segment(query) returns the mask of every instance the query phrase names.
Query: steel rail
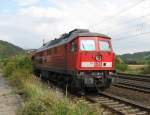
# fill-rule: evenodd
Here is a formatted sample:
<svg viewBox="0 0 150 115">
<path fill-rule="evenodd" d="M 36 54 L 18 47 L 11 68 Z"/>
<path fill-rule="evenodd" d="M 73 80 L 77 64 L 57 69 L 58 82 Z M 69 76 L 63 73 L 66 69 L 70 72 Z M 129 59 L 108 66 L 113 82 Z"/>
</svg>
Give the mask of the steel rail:
<svg viewBox="0 0 150 115">
<path fill-rule="evenodd" d="M 121 97 L 111 94 L 105 92 L 101 92 L 100 91 L 99 96 L 95 97 L 96 96 L 85 96 L 87 100 L 92 102 L 99 103 L 104 107 L 109 109 L 113 112 L 117 113 L 119 115 L 130 114 L 134 115 L 132 114 L 142 114 L 146 115 L 150 114 L 150 106 L 147 106 L 138 102 L 128 99 Z"/>
<path fill-rule="evenodd" d="M 133 85 L 129 84 L 129 85 L 121 83 L 115 83 L 117 84 L 113 84 L 113 86 L 123 88 L 132 90 L 141 92 L 146 93 L 150 93 L 150 90 L 139 87 L 137 87 Z"/>
<path fill-rule="evenodd" d="M 148 93 L 150 93 L 150 76 L 137 75 L 129 74 L 120 73 L 116 75 L 113 75 L 114 79 L 115 77 L 113 85 L 115 86 L 129 89 L 143 92 Z"/>
<path fill-rule="evenodd" d="M 133 81 L 129 80 L 126 80 L 122 81 L 118 79 L 116 79 L 116 81 L 112 84 L 122 84 L 131 86 L 140 88 L 150 90 L 150 83 L 146 82 L 142 82 L 131 80 Z"/>
<path fill-rule="evenodd" d="M 144 78 L 140 77 L 133 76 L 135 77 L 131 76 L 133 77 L 130 76 L 120 75 L 112 75 L 112 77 L 117 78 L 126 79 L 131 80 L 142 81 L 146 82 L 150 82 L 150 79 L 148 78 L 147 78 L 142 77 Z"/>
<path fill-rule="evenodd" d="M 150 75 L 140 74 L 135 74 L 123 73 L 116 73 L 119 75 L 125 75 L 136 76 L 148 78 L 150 78 Z"/>
<path fill-rule="evenodd" d="M 119 73 L 111 76 L 116 77 L 124 79 L 129 79 L 134 80 L 143 81 L 150 82 L 150 76 L 147 75 L 143 75 L 131 74 Z"/>
<path fill-rule="evenodd" d="M 100 95 L 102 95 L 112 99 L 113 98 L 114 99 L 122 102 L 130 105 L 135 106 L 141 109 L 142 110 L 150 112 L 150 106 L 147 106 L 141 103 L 139 103 L 135 101 L 128 99 L 124 98 L 111 94 L 105 92 L 101 92 Z"/>
</svg>

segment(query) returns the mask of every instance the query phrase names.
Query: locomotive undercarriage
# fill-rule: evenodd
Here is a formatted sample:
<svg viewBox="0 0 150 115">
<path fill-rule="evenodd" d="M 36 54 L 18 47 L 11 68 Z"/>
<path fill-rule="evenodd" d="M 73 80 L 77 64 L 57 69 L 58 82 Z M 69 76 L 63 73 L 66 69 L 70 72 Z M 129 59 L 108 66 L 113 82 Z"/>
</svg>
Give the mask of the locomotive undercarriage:
<svg viewBox="0 0 150 115">
<path fill-rule="evenodd" d="M 105 89 L 109 88 L 112 82 L 112 79 L 110 75 L 109 76 L 109 71 L 98 71 L 94 72 L 81 72 L 81 75 L 80 75 L 76 77 L 80 82 L 77 82 L 81 84 L 77 84 L 81 86 L 78 86 L 82 88 L 80 89 L 89 89 L 87 90 L 91 89 L 95 89 L 99 91 L 101 91 Z"/>
<path fill-rule="evenodd" d="M 57 72 L 52 72 L 45 70 L 35 70 L 34 72 L 36 75 L 41 77 L 42 79 L 49 80 L 52 82 L 53 82 L 58 85 L 65 88 L 66 86 L 72 91 L 80 92 L 84 92 L 84 90 L 93 90 L 102 91 L 110 87 L 112 80 L 111 76 L 110 76 L 108 71 L 103 71 L 91 72 L 93 73 L 89 72 L 79 72 L 76 74 L 72 75 L 56 73 Z"/>
</svg>

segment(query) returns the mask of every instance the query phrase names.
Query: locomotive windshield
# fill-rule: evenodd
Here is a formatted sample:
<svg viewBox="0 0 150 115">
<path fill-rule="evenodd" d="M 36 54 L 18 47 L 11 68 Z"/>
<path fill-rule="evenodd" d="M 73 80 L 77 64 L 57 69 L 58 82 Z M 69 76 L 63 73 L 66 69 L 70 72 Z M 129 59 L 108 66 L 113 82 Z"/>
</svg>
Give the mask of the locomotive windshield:
<svg viewBox="0 0 150 115">
<path fill-rule="evenodd" d="M 80 49 L 84 51 L 92 51 L 96 50 L 95 41 L 93 40 L 81 40 L 80 45 Z"/>
<path fill-rule="evenodd" d="M 111 49 L 110 45 L 108 41 L 99 41 L 99 47 L 101 51 L 110 51 Z"/>
</svg>

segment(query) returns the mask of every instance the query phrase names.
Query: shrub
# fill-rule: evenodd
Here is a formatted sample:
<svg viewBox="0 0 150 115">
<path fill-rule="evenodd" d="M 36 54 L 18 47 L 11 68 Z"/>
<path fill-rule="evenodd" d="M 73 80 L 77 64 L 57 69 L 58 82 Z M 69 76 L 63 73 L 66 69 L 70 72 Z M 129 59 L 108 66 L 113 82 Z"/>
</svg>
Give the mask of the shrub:
<svg viewBox="0 0 150 115">
<path fill-rule="evenodd" d="M 150 74 L 150 60 L 149 62 L 148 60 L 147 65 L 143 70 L 142 73 L 145 74 Z"/>
<path fill-rule="evenodd" d="M 22 115 L 45 115 L 47 113 L 45 105 L 42 101 L 38 99 L 37 101 L 37 99 L 33 99 L 33 100 L 28 101 L 25 105 L 24 109 L 22 111 Z"/>
<path fill-rule="evenodd" d="M 17 57 L 16 62 L 17 68 L 26 69 L 30 71 L 32 70 L 32 64 L 31 60 L 28 56 L 24 56 L 23 54 L 23 56 L 21 55 Z"/>
<path fill-rule="evenodd" d="M 78 101 L 75 107 L 75 109 L 73 113 L 75 115 L 85 115 L 83 114 L 87 115 L 91 115 L 94 114 L 94 111 L 89 111 L 92 110 L 91 106 L 89 106 L 89 104 L 83 100 L 79 100 L 81 101 Z M 88 110 L 88 111 L 87 112 L 87 110 Z"/>
<path fill-rule="evenodd" d="M 7 77 L 11 76 L 13 72 L 14 72 L 16 68 L 16 64 L 13 62 L 9 62 L 4 66 L 3 71 L 4 69 L 4 75 Z"/>
<path fill-rule="evenodd" d="M 12 58 L 4 60 L 1 62 L 3 67 L 4 73 L 4 74 L 6 77 L 11 76 L 13 72 L 20 70 L 27 71 L 31 72 L 32 70 L 32 65 L 31 61 L 29 57 L 25 55 L 20 55 L 18 56 L 14 57 L 16 58 Z"/>
<path fill-rule="evenodd" d="M 115 63 L 116 65 L 116 70 L 119 71 L 126 71 L 128 69 L 128 65 L 124 62 L 123 61 L 120 57 L 117 56 L 116 59 Z"/>
</svg>

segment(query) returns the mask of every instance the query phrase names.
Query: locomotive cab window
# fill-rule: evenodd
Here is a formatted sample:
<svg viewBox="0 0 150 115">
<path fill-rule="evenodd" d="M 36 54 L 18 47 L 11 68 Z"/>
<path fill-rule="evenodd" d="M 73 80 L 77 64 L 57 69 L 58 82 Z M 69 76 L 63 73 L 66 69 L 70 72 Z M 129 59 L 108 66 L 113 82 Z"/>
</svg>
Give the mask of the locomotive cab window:
<svg viewBox="0 0 150 115">
<path fill-rule="evenodd" d="M 77 43 L 73 42 L 71 44 L 71 52 L 75 52 L 77 48 L 76 44 Z"/>
<path fill-rule="evenodd" d="M 101 51 L 110 51 L 111 49 L 109 42 L 110 41 L 99 41 L 99 47 Z"/>
<path fill-rule="evenodd" d="M 95 41 L 93 40 L 81 40 L 80 43 L 80 49 L 83 51 L 95 51 L 96 50 Z"/>
</svg>

